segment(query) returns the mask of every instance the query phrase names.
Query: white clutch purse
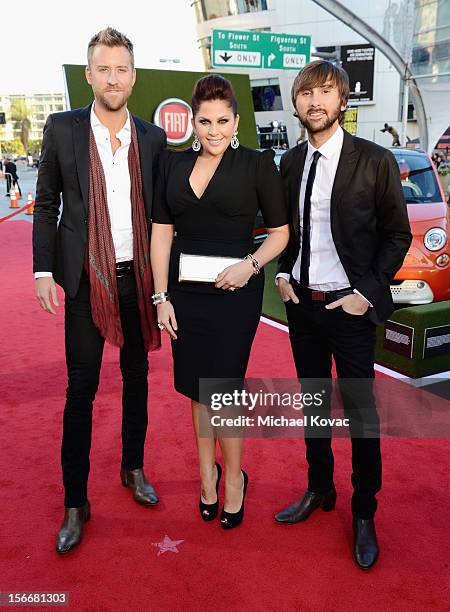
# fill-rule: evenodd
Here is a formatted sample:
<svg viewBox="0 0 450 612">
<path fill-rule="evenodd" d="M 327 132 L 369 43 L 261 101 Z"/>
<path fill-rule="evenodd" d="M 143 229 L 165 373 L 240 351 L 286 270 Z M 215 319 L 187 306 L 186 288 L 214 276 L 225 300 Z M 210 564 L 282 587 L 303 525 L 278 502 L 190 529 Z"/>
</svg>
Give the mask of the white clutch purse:
<svg viewBox="0 0 450 612">
<path fill-rule="evenodd" d="M 229 266 L 241 262 L 243 259 L 229 257 L 185 254 L 180 252 L 179 269 L 179 282 L 187 282 L 214 283 L 219 273 Z"/>
</svg>

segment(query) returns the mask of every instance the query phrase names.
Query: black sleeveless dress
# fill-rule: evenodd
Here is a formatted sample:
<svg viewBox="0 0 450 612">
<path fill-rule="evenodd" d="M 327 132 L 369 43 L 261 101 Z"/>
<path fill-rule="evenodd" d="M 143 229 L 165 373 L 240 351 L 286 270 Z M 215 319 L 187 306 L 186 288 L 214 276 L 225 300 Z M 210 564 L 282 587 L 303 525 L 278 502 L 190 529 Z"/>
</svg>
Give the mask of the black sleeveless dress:
<svg viewBox="0 0 450 612">
<path fill-rule="evenodd" d="M 264 284 L 264 273 L 251 277 L 247 285 L 234 291 L 218 289 L 213 285 L 178 281 L 179 259 L 180 253 L 236 257 L 241 258 L 255 251 L 252 233 L 257 212 L 260 208 L 267 227 L 278 227 L 288 223 L 282 182 L 275 164 L 273 151 L 260 152 L 241 146 L 235 150 L 228 148 L 201 198 L 193 192 L 189 180 L 198 154 L 191 149 L 183 152 L 164 151 L 161 155 L 159 174 L 156 185 L 152 217 L 154 223 L 173 224 L 175 233 L 170 259 L 169 278 L 169 290 L 178 325 L 178 339 L 172 342 L 175 389 L 195 401 L 200 401 L 199 381 L 203 379 L 244 379 L 251 348 L 261 313 Z"/>
</svg>

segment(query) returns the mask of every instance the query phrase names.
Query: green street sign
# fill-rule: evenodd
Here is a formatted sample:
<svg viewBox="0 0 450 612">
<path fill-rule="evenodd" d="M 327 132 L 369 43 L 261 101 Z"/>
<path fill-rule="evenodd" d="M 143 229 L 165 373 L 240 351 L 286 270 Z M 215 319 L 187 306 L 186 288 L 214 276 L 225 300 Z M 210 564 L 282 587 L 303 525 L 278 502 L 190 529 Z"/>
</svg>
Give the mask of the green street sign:
<svg viewBox="0 0 450 612">
<path fill-rule="evenodd" d="M 284 70 L 289 69 L 299 70 L 305 67 L 310 60 L 311 37 L 307 36 L 291 34 L 283 34 L 271 32 L 262 32 L 227 30 L 213 30 L 212 43 L 212 63 L 214 67 L 225 67 L 280 69 Z"/>
</svg>

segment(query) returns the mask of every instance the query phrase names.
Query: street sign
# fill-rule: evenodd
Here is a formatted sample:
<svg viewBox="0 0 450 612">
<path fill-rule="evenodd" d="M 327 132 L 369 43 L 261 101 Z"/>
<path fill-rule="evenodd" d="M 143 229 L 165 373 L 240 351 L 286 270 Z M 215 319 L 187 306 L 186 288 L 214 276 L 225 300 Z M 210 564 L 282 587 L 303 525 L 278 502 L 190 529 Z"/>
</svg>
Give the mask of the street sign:
<svg viewBox="0 0 450 612">
<path fill-rule="evenodd" d="M 262 68 L 271 69 L 290 69 L 299 70 L 305 67 L 310 60 L 311 37 L 307 36 L 291 34 L 283 34 L 271 32 L 259 32 L 235 30 L 213 30 L 212 43 L 212 63 L 214 67 Z"/>
</svg>

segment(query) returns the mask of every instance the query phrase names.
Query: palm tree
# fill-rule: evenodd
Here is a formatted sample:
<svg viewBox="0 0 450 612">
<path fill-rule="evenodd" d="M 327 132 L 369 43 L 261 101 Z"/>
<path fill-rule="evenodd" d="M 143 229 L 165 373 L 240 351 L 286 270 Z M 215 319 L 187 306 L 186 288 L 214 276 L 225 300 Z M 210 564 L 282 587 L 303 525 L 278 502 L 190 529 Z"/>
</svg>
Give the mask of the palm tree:
<svg viewBox="0 0 450 612">
<path fill-rule="evenodd" d="M 11 119 L 14 123 L 14 130 L 20 130 L 20 138 L 26 154 L 28 150 L 29 138 L 29 134 L 31 127 L 31 123 L 29 117 L 29 110 L 24 99 L 16 99 L 11 102 Z"/>
</svg>

